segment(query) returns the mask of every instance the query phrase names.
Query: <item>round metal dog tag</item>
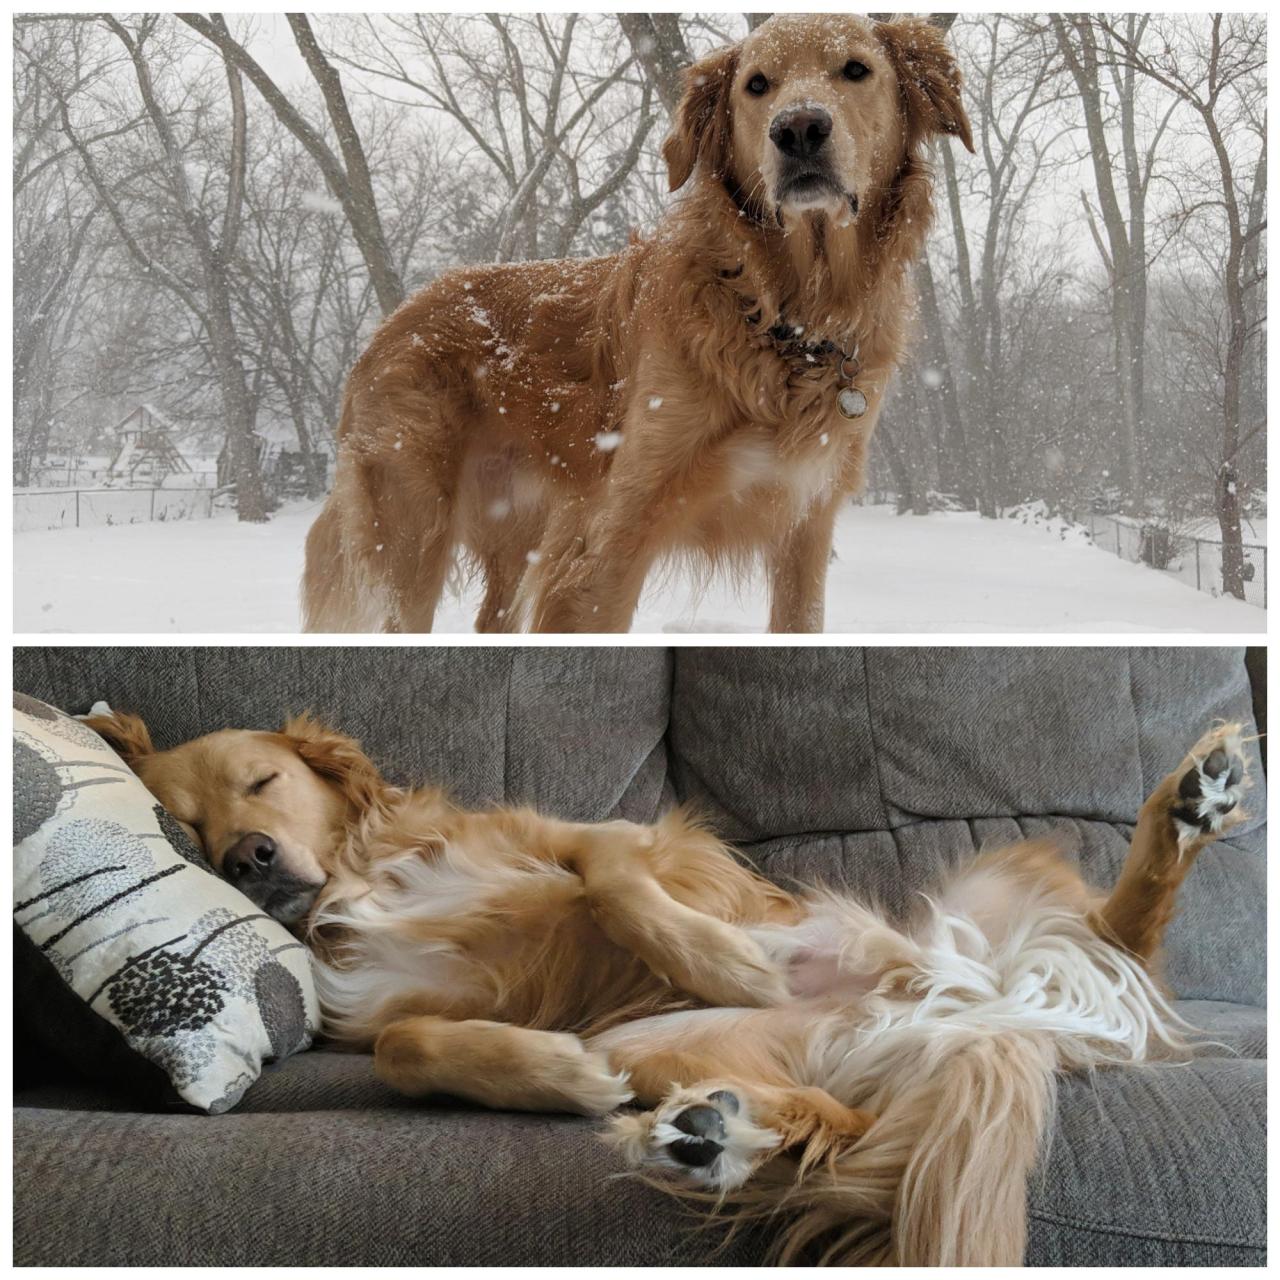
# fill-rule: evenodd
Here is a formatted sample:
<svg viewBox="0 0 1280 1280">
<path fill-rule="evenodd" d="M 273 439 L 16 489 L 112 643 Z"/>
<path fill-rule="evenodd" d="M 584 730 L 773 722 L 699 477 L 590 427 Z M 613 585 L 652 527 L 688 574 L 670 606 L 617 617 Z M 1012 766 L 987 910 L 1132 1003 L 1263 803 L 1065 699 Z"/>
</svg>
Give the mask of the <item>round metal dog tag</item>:
<svg viewBox="0 0 1280 1280">
<path fill-rule="evenodd" d="M 864 393 L 855 387 L 849 387 L 841 390 L 837 397 L 837 406 L 840 413 L 845 419 L 851 420 L 858 419 L 868 411 L 868 402 Z"/>
</svg>

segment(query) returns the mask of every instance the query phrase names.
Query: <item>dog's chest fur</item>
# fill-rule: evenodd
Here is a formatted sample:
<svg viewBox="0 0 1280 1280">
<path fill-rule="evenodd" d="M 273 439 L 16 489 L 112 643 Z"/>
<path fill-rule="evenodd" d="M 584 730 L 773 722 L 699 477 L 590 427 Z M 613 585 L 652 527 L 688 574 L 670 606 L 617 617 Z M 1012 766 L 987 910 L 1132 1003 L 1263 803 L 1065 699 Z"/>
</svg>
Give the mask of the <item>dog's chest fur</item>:
<svg viewBox="0 0 1280 1280">
<path fill-rule="evenodd" d="M 355 1045 L 368 1044 L 387 1021 L 414 1013 L 436 1013 L 458 1018 L 490 1018 L 531 1026 L 556 1024 L 576 1008 L 592 1018 L 601 997 L 618 998 L 612 983 L 633 984 L 643 967 L 617 950 L 596 928 L 586 904 L 580 877 L 550 861 L 522 855 L 515 848 L 474 848 L 465 839 L 444 841 L 430 849 L 415 848 L 376 863 L 364 878 L 331 894 L 312 920 L 318 931 L 341 939 L 328 955 L 316 958 L 317 988 L 328 1035 Z"/>
</svg>

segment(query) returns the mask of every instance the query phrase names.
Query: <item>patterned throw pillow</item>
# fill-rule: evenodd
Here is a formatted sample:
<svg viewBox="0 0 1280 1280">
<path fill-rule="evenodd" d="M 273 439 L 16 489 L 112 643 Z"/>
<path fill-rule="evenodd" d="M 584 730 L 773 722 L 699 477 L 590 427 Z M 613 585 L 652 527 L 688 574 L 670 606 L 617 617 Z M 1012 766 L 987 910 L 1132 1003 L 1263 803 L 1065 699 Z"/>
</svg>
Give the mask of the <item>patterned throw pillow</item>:
<svg viewBox="0 0 1280 1280">
<path fill-rule="evenodd" d="M 265 1064 L 307 1048 L 320 1020 L 307 950 L 289 932 L 214 873 L 198 849 L 103 740 L 84 724 L 30 697 L 14 694 L 14 883 L 19 1013 L 27 1023 L 43 1024 L 61 1054 L 84 1069 L 97 1064 L 97 1044 L 120 1041 L 144 1061 L 136 1062 L 139 1079 L 155 1077 L 158 1066 L 181 1100 L 213 1114 L 233 1108 Z M 69 1016 L 44 1007 L 64 1001 L 83 1004 Z M 98 1019 L 118 1029 L 108 1033 Z"/>
</svg>

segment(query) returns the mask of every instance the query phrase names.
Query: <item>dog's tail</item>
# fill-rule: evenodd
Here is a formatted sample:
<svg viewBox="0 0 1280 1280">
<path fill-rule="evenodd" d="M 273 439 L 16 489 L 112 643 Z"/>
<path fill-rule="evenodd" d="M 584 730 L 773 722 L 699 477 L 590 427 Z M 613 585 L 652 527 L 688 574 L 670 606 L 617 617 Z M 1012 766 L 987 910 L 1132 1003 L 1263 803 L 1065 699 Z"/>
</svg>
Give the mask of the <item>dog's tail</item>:
<svg viewBox="0 0 1280 1280">
<path fill-rule="evenodd" d="M 786 1158 L 769 1162 L 734 1199 L 743 1218 L 767 1217 L 785 1222 L 773 1243 L 773 1260 L 781 1264 L 816 1262 L 822 1265 L 1022 1265 L 1025 1247 L 1027 1182 L 1038 1156 L 1055 1095 L 1050 1046 L 1028 1035 L 988 1036 L 953 1049 L 889 1101 L 870 1130 L 853 1147 L 806 1169 Z"/>
</svg>

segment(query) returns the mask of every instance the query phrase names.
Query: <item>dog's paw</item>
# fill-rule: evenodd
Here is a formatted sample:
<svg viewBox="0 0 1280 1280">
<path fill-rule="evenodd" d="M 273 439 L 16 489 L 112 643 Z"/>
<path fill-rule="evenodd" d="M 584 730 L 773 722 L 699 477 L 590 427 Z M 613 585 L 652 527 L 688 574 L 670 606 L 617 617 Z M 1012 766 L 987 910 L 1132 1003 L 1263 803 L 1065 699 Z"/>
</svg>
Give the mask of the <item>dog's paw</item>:
<svg viewBox="0 0 1280 1280">
<path fill-rule="evenodd" d="M 717 1191 L 730 1191 L 744 1184 L 766 1154 L 781 1145 L 781 1134 L 752 1123 L 749 1106 L 741 1093 L 729 1085 L 705 1084 L 688 1088 L 676 1088 L 658 1108 L 640 1115 L 623 1115 L 614 1119 L 608 1138 L 635 1168 L 677 1174 L 696 1187 Z"/>
<path fill-rule="evenodd" d="M 1210 731 L 1196 745 L 1185 760 L 1170 813 L 1176 828 L 1180 845 L 1220 834 L 1243 819 L 1239 805 L 1250 783 L 1247 758 L 1243 750 L 1239 724 L 1228 724 Z"/>
<path fill-rule="evenodd" d="M 710 1004 L 719 1007 L 767 1007 L 786 1002 L 790 996 L 785 972 L 742 928 L 704 916 L 697 923 L 684 951 L 687 970 L 675 983 Z"/>
<path fill-rule="evenodd" d="M 601 1116 L 609 1114 L 635 1098 L 626 1072 L 614 1072 L 605 1053 L 585 1049 L 576 1036 L 565 1035 L 563 1039 L 568 1042 L 562 1055 L 547 1075 L 565 1110 L 589 1116 Z"/>
</svg>

